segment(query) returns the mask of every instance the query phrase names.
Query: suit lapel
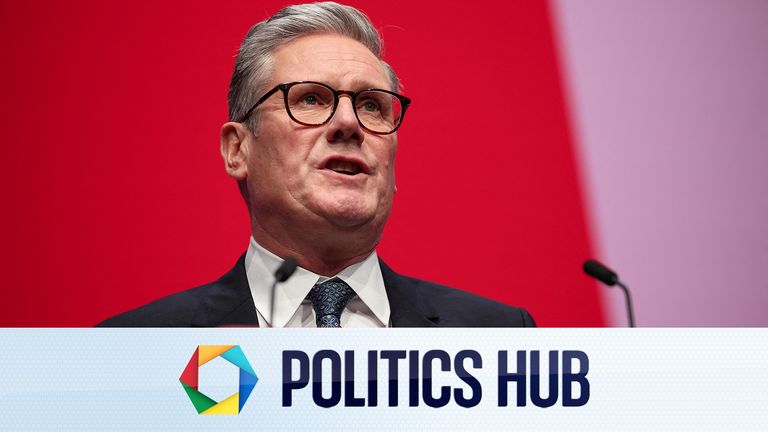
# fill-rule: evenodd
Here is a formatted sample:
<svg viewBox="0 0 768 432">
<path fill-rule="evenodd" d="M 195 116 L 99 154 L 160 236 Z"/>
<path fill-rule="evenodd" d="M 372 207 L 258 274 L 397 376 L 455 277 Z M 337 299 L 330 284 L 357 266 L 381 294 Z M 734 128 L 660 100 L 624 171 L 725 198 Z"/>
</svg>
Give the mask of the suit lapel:
<svg viewBox="0 0 768 432">
<path fill-rule="evenodd" d="M 192 327 L 246 326 L 258 326 L 258 319 L 248 283 L 244 261 L 244 253 L 233 268 L 218 280 L 212 283 L 209 292 L 202 301 L 193 318 Z M 422 298 L 421 290 L 412 280 L 396 273 L 383 261 L 379 261 L 391 311 L 391 320 L 393 327 L 436 327 L 440 321 L 439 314 L 430 307 L 428 301 Z"/>
<path fill-rule="evenodd" d="M 243 254 L 235 265 L 233 269 L 216 281 L 212 283 L 207 295 L 203 298 L 198 309 L 193 317 L 192 326 L 197 327 L 242 326 L 258 326 L 258 319 L 248 283 L 244 264 L 245 254 Z"/>
<path fill-rule="evenodd" d="M 438 313 L 429 307 L 429 302 L 422 298 L 421 290 L 413 281 L 396 273 L 385 263 L 380 258 L 379 262 L 385 287 L 390 305 L 391 313 L 391 321 L 393 327 L 434 327 L 438 325 L 440 319 Z"/>
</svg>

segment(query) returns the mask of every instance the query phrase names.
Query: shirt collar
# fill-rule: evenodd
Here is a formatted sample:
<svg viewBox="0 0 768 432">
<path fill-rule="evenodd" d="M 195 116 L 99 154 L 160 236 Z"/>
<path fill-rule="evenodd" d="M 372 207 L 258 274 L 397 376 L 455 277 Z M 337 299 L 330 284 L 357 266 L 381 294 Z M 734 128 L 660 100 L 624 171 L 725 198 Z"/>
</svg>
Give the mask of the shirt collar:
<svg viewBox="0 0 768 432">
<path fill-rule="evenodd" d="M 256 309 L 271 327 L 284 327 L 301 305 L 309 291 L 317 283 L 331 278 L 316 274 L 299 266 L 287 281 L 279 283 L 273 300 L 272 285 L 274 281 L 274 273 L 283 260 L 261 246 L 251 237 L 245 260 L 247 278 Z M 390 317 L 390 308 L 376 252 L 374 251 L 363 260 L 344 269 L 335 276 L 347 283 L 382 324 L 387 325 Z"/>
</svg>

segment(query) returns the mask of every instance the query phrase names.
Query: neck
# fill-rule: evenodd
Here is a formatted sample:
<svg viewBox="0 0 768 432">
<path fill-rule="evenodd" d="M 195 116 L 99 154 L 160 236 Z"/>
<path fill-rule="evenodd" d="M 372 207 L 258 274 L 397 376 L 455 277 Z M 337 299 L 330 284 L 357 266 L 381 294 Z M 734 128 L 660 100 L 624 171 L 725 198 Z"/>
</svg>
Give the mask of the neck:
<svg viewBox="0 0 768 432">
<path fill-rule="evenodd" d="M 301 267 L 320 275 L 329 277 L 337 274 L 344 269 L 363 260 L 372 253 L 380 238 L 381 233 L 370 233 L 360 229 L 338 230 L 328 233 L 312 230 L 308 230 L 296 235 L 283 230 L 276 235 L 272 232 L 266 230 L 255 220 L 251 220 L 252 234 L 257 243 L 280 258 L 285 259 L 289 256 L 295 258 Z"/>
</svg>

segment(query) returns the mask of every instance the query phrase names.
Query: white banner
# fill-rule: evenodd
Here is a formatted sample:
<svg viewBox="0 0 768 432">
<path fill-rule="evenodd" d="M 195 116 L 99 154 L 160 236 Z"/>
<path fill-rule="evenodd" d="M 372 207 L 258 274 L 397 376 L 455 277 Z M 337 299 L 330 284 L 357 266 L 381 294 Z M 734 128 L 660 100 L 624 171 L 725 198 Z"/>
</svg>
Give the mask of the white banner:
<svg viewBox="0 0 768 432">
<path fill-rule="evenodd" d="M 407 429 L 454 429 L 501 428 L 510 429 L 768 429 L 768 329 L 225 329 L 0 329 L 0 408 L 0 430 L 141 429 L 249 429 L 253 430 L 334 428 Z"/>
</svg>

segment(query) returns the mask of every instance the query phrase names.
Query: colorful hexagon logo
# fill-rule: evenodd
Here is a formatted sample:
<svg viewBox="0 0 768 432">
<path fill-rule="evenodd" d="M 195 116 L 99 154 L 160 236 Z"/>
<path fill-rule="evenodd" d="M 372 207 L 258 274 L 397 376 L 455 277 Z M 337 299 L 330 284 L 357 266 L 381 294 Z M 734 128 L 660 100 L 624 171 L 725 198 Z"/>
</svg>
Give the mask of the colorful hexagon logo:
<svg viewBox="0 0 768 432">
<path fill-rule="evenodd" d="M 195 408 L 199 414 L 212 415 L 235 415 L 239 414 L 257 382 L 258 378 L 252 368 L 239 345 L 199 345 L 189 361 L 180 378 L 181 383 Z M 239 391 L 219 402 L 212 399 L 199 391 L 198 386 L 198 369 L 206 363 L 220 356 L 239 368 Z"/>
</svg>

